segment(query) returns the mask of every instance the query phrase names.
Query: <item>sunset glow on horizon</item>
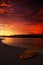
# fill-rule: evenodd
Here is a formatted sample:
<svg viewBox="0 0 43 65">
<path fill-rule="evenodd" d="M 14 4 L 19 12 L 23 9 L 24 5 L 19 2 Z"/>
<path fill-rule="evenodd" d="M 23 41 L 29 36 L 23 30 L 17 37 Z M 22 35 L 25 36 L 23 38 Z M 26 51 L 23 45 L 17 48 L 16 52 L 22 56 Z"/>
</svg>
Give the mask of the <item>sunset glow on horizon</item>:
<svg viewBox="0 0 43 65">
<path fill-rule="evenodd" d="M 26 25 L 26 23 L 20 22 L 22 23 L 18 22 L 17 24 L 17 22 L 13 24 L 0 24 L 0 36 L 7 35 L 5 36 L 16 35 L 22 34 L 20 35 L 25 34 L 30 34 L 28 35 L 33 34 L 43 34 L 43 24 L 30 24 Z"/>
</svg>

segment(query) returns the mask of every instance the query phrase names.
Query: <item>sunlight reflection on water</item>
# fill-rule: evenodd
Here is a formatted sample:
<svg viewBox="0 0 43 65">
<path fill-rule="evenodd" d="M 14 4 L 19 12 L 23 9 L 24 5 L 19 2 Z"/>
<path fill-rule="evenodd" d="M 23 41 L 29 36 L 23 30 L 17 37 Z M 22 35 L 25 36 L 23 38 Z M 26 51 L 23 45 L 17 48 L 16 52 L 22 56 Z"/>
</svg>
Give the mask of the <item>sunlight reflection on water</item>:
<svg viewBox="0 0 43 65">
<path fill-rule="evenodd" d="M 11 37 L 7 38 L 9 37 L 4 37 L 4 40 L 1 41 L 5 44 L 7 44 L 13 46 L 20 46 L 30 48 L 28 47 L 34 48 L 38 48 L 43 50 L 43 38 L 9 38 Z"/>
</svg>

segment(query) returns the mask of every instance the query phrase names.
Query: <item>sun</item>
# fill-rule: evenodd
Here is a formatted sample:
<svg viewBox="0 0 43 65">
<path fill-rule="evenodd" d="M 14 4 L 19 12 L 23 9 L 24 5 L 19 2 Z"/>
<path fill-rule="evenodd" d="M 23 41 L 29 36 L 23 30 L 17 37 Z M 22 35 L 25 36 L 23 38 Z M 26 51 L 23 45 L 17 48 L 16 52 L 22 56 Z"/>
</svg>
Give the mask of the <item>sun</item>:
<svg viewBox="0 0 43 65">
<path fill-rule="evenodd" d="M 3 35 L 8 36 L 13 35 L 13 32 L 12 31 L 4 30 L 0 30 L 0 36 L 5 36 Z"/>
<path fill-rule="evenodd" d="M 10 26 L 2 24 L 0 26 L 0 36 L 5 36 L 3 35 L 7 36 L 14 35 L 14 34 L 13 30 Z"/>
</svg>

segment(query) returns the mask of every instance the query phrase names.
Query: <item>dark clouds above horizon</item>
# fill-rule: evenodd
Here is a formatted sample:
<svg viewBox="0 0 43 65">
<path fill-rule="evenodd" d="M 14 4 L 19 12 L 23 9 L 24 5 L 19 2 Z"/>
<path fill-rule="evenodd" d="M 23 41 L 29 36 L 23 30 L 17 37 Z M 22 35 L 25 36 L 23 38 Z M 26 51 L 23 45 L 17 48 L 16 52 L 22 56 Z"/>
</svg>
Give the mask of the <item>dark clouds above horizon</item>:
<svg viewBox="0 0 43 65">
<path fill-rule="evenodd" d="M 4 16 L 7 15 L 7 16 L 9 15 L 12 16 L 17 19 L 18 18 L 19 19 L 27 20 L 27 21 L 36 21 L 36 22 L 43 22 L 43 0 L 11 0 L 10 5 L 7 4 L 9 3 L 9 0 L 4 0 L 6 4 L 5 6 L 4 5 L 1 6 L 1 4 L 0 4 L 0 16 Z M 2 0 L 0 2 L 2 2 Z M 6 6 L 6 7 L 5 7 Z"/>
<path fill-rule="evenodd" d="M 41 0 L 25 0 L 23 1 L 24 0 L 17 2 L 19 3 L 16 7 L 16 13 L 19 14 L 18 16 L 27 20 L 35 21 L 39 22 L 43 22 L 43 1 Z"/>
</svg>

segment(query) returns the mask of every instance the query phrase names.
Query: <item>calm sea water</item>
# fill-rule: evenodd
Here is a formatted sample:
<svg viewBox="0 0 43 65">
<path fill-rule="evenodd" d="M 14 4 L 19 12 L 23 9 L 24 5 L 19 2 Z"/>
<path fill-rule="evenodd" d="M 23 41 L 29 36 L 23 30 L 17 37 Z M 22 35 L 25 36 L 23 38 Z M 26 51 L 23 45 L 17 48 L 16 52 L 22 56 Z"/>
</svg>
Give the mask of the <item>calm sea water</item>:
<svg viewBox="0 0 43 65">
<path fill-rule="evenodd" d="M 4 40 L 1 41 L 5 44 L 7 44 L 13 46 L 19 46 L 28 48 L 37 49 L 43 50 L 43 38 L 12 38 L 4 37 Z"/>
</svg>

